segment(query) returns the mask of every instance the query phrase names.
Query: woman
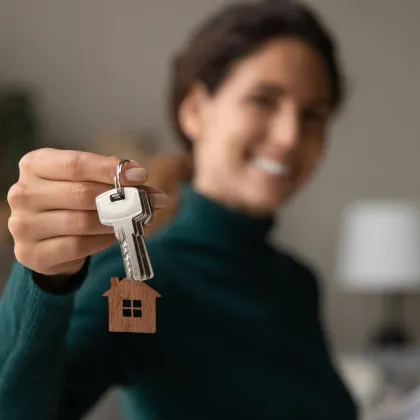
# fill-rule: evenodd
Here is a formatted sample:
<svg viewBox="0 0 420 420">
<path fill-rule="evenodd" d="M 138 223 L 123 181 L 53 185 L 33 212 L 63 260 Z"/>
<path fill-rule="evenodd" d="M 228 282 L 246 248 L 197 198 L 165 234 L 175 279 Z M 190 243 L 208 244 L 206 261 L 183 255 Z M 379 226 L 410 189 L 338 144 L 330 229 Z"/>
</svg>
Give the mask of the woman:
<svg viewBox="0 0 420 420">
<path fill-rule="evenodd" d="M 323 157 L 328 126 L 342 99 L 342 83 L 334 47 L 326 30 L 312 12 L 293 1 L 248 2 L 226 8 L 203 24 L 176 58 L 172 71 L 171 113 L 176 130 L 193 157 L 193 180 L 183 185 L 181 207 L 175 219 L 147 244 L 156 277 L 147 282 L 162 296 L 157 302 L 157 332 L 153 334 L 121 334 L 108 332 L 107 298 L 102 297 L 112 276 L 125 277 L 121 256 L 111 230 L 98 222 L 94 200 L 97 195 L 111 188 L 118 159 L 71 151 L 40 150 L 26 156 L 21 163 L 21 178 L 8 194 L 12 212 L 9 226 L 16 243 L 16 262 L 1 303 L 0 396 L 0 417 L 10 419 L 79 419 L 112 384 L 121 387 L 127 419 L 275 419 L 348 420 L 356 418 L 354 405 L 332 366 L 320 322 L 318 293 L 315 275 L 309 267 L 286 253 L 275 251 L 265 239 L 276 211 L 310 179 Z M 145 183 L 145 171 L 132 164 L 125 173 L 124 186 Z M 164 203 L 156 191 L 148 189 L 157 208 Z"/>
</svg>

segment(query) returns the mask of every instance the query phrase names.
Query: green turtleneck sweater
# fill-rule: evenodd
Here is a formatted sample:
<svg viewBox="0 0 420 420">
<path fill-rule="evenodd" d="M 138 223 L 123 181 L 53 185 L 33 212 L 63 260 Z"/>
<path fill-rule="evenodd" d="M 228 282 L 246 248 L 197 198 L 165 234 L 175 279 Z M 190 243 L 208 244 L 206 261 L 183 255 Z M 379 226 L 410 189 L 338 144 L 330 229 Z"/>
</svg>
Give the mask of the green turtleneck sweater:
<svg viewBox="0 0 420 420">
<path fill-rule="evenodd" d="M 354 404 L 332 366 L 321 326 L 317 282 L 312 270 L 287 253 L 275 251 L 265 240 L 272 223 L 271 219 L 258 220 L 232 211 L 198 193 L 190 185 L 183 185 L 181 209 L 173 222 L 147 243 L 155 275 L 148 283 L 162 296 L 156 300 L 157 332 L 153 334 L 113 333 L 108 332 L 108 303 L 103 294 L 110 286 L 110 277 L 124 277 L 124 269 L 118 244 L 89 259 L 84 269 L 74 280 L 74 288 L 61 295 L 46 292 L 34 283 L 31 271 L 16 261 L 0 303 L 0 420 L 79 420 L 110 386 L 119 386 L 127 420 L 244 419 L 313 420 L 354 420 L 356 416 Z"/>
</svg>

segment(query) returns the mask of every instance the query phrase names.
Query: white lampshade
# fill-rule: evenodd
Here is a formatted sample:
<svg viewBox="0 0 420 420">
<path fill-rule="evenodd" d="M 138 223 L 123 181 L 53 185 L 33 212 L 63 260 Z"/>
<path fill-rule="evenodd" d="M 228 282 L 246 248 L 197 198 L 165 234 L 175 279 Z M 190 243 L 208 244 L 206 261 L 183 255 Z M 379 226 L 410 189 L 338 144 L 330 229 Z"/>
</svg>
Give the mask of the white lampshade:
<svg viewBox="0 0 420 420">
<path fill-rule="evenodd" d="M 420 289 L 420 211 L 412 202 L 376 199 L 359 201 L 347 207 L 343 212 L 338 251 L 337 275 L 344 287 L 363 292 L 399 292 Z"/>
</svg>

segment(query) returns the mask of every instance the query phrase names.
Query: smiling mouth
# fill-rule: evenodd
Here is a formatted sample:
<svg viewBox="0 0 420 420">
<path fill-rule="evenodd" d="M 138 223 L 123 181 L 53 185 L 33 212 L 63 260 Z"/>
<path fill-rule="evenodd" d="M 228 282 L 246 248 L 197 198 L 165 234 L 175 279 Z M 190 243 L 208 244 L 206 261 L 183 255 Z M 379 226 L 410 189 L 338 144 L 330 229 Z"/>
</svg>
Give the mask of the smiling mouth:
<svg viewBox="0 0 420 420">
<path fill-rule="evenodd" d="M 292 171 L 291 166 L 271 159 L 260 157 L 258 157 L 254 159 L 253 158 L 252 163 L 255 167 L 269 175 L 276 175 L 285 179 L 289 179 L 292 175 Z"/>
</svg>

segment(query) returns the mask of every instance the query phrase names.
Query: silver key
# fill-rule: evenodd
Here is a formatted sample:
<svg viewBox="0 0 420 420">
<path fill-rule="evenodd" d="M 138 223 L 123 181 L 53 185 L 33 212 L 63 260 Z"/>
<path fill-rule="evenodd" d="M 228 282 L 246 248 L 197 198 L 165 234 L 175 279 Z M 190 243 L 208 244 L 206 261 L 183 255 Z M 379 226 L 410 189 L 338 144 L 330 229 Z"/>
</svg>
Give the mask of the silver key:
<svg viewBox="0 0 420 420">
<path fill-rule="evenodd" d="M 115 234 L 120 243 L 127 279 L 143 281 L 152 278 L 154 274 L 144 240 L 144 225 L 150 223 L 153 213 L 152 205 L 146 192 L 133 187 L 128 187 L 122 188 L 118 188 L 108 191 L 100 195 L 96 199 L 96 205 L 101 223 L 107 226 L 113 226 Z"/>
</svg>

